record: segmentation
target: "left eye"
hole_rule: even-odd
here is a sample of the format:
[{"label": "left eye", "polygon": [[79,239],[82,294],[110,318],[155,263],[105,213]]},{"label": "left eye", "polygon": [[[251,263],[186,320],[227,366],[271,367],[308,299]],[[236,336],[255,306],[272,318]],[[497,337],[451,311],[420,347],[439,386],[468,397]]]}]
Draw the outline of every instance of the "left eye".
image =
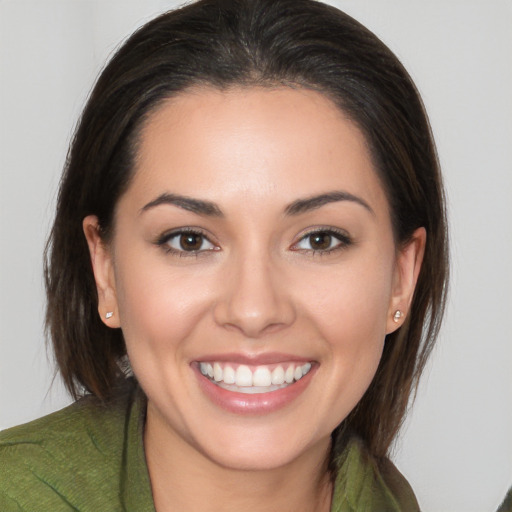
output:
[{"label": "left eye", "polygon": [[346,235],[326,230],[322,231],[318,231],[310,233],[301,238],[297,244],[293,247],[300,250],[305,250],[323,252],[328,252],[341,247],[349,245],[350,241]]},{"label": "left eye", "polygon": [[165,240],[162,245],[167,245],[171,250],[179,252],[195,252],[211,250],[215,249],[215,247],[203,234],[194,232],[180,232],[169,235]]}]

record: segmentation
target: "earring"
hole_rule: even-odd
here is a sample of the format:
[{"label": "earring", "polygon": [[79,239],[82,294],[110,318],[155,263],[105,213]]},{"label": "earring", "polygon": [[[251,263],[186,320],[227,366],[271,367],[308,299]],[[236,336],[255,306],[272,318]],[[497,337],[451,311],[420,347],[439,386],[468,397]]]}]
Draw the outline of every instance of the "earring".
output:
[{"label": "earring", "polygon": [[404,314],[402,311],[398,310],[396,310],[393,316],[393,321],[396,323],[398,323],[401,317],[402,318]]},{"label": "earring", "polygon": [[109,311],[111,312],[107,312],[105,315],[105,318],[108,319],[109,319],[113,316],[113,312]]}]

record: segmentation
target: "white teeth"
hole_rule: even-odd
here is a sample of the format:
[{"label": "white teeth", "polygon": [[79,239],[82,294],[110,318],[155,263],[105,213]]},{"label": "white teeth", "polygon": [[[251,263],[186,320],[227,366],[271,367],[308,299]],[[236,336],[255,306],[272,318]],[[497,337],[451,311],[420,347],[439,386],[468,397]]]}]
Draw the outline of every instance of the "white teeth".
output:
[{"label": "white teeth", "polygon": [[271,371],[269,366],[264,365],[258,366],[252,370],[248,365],[240,365],[235,369],[231,365],[218,362],[199,362],[199,368],[200,372],[222,387],[236,391],[241,391],[249,393],[260,393],[272,391],[279,389],[299,380],[311,370],[312,366],[309,362],[299,366],[292,363],[284,370],[283,365],[278,365]]},{"label": "white teeth", "polygon": [[253,374],[253,386],[269,386],[272,384],[271,371],[266,367],[261,366],[257,367]]},{"label": "white teeth", "polygon": [[213,376],[214,380],[218,382],[222,380],[223,380],[223,372],[222,368],[219,363],[215,362],[213,366]]},{"label": "white teeth", "polygon": [[249,367],[245,365],[241,365],[236,369],[235,380],[235,384],[238,386],[252,386],[253,382],[252,381],[252,373]]},{"label": "white teeth", "polygon": [[228,365],[224,368],[223,377],[222,381],[223,380],[225,384],[234,384],[235,382],[235,372],[232,367]]},{"label": "white teeth", "polygon": [[285,382],[289,384],[293,382],[294,378],[294,365],[293,367],[292,365],[288,367],[285,373]]},{"label": "white teeth", "polygon": [[219,382],[218,386],[230,391],[234,391],[246,394],[258,394],[271,392],[282,388],[287,387],[287,384],[279,385],[274,385],[261,387],[255,386],[239,387],[231,385],[227,385],[223,382]]},{"label": "white teeth", "polygon": [[271,381],[273,385],[280,385],[284,383],[285,381],[285,374],[283,369],[282,366],[278,366],[273,370],[271,378]]}]

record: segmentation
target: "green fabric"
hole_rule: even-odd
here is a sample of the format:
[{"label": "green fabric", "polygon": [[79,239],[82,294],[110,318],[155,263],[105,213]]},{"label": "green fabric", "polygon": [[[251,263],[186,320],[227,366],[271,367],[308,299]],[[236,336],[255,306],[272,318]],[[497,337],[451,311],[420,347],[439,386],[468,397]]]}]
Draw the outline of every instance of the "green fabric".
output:
[{"label": "green fabric", "polygon": [[512,512],[512,486],[508,491],[502,503],[497,511],[498,512]]},{"label": "green fabric", "polygon": [[[117,511],[154,512],[154,508],[142,440],[145,400],[141,391],[134,384],[114,402],[108,405],[100,405],[91,397],[85,398],[62,410],[30,423],[0,433],[0,512],[53,512],[68,511],[91,512],[113,512]],[[378,465],[368,454],[360,441],[354,437],[348,444],[346,449],[338,461],[338,470],[331,512],[400,511],[413,512],[419,509],[411,488],[395,467],[388,460]]]}]

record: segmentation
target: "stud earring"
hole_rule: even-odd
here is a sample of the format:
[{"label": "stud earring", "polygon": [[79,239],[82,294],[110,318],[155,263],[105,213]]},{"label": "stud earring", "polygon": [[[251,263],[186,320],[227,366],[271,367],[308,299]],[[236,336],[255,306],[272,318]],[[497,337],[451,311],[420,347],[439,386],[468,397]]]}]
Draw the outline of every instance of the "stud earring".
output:
[{"label": "stud earring", "polygon": [[108,319],[109,319],[113,316],[113,312],[109,311],[111,312],[107,312],[105,315],[105,318]]},{"label": "stud earring", "polygon": [[402,311],[398,310],[396,310],[393,316],[393,321],[396,323],[398,323],[401,318],[402,318],[404,314]]}]

